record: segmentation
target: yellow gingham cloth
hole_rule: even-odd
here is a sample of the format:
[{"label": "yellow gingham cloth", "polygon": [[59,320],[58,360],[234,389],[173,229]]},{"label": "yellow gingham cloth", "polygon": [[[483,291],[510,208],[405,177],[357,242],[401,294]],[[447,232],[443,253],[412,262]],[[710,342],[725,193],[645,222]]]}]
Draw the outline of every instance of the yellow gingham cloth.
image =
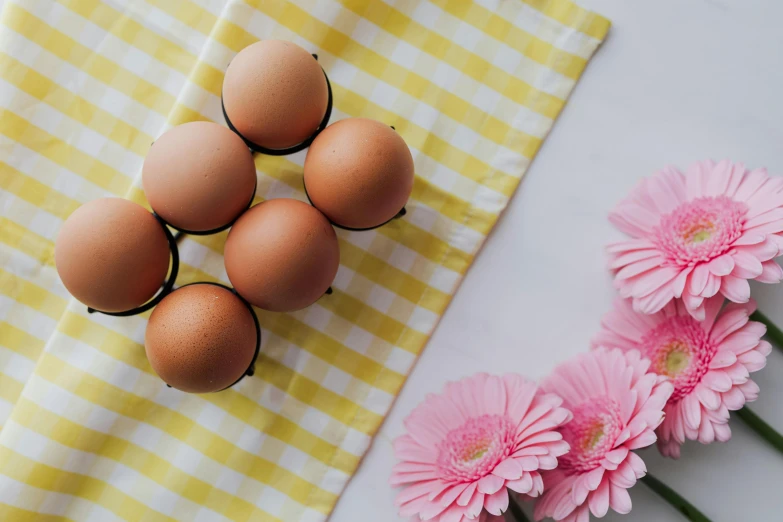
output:
[{"label": "yellow gingham cloth", "polygon": [[[53,520],[322,521],[329,515],[462,278],[609,27],[608,21],[565,0],[162,0],[6,0],[0,20],[0,174],[2,210],[0,236],[0,520]],[[223,71],[233,56],[250,42],[270,38],[293,40],[315,54],[331,79],[334,95],[333,121],[352,116],[372,117],[395,127],[412,149],[417,175],[407,216],[373,232],[338,232],[342,259],[332,295],[293,315],[259,312],[264,340],[256,374],[227,391],[202,397],[167,388],[152,372],[142,349],[147,315],[126,318],[87,314],[85,307],[70,298],[53,268],[53,244],[62,221],[82,203],[104,195],[124,196],[146,205],[138,177],[151,142],[170,126],[201,118],[222,122],[220,95]],[[179,285],[199,280],[228,282],[221,257],[226,233],[182,240]],[[301,175],[304,153],[281,158],[257,155],[258,199],[292,197],[304,200]]]}]

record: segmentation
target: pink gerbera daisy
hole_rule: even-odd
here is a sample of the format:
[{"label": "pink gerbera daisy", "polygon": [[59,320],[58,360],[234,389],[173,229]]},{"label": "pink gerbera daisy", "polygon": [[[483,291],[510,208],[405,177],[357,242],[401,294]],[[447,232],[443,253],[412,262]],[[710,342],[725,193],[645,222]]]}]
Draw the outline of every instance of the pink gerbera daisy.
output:
[{"label": "pink gerbera daisy", "polygon": [[539,470],[553,469],[557,464],[557,458],[569,449],[556,429],[570,419],[570,413],[561,406],[562,400],[555,395],[539,393],[536,385],[517,375],[492,376],[485,374],[478,374],[458,382],[449,383],[442,394],[430,395],[404,421],[409,433],[394,440],[394,450],[400,462],[394,468],[391,480],[392,485],[405,486],[396,499],[402,517],[417,516],[422,520],[445,522],[464,522],[486,517],[487,513],[498,515],[507,509],[509,501],[507,488],[519,493],[535,496],[541,493],[543,485]]},{"label": "pink gerbera daisy", "polygon": [[596,346],[618,348],[622,350],[637,350],[651,362],[651,371],[669,378],[674,386],[674,391],[665,408],[665,420],[658,429],[658,444],[663,455],[679,458],[681,444],[686,440],[697,440],[705,444],[730,439],[729,411],[741,409],[744,404],[757,398],[759,389],[748,375],[764,367],[771,348],[769,343],[760,339],[767,330],[763,324],[748,320],[755,307],[755,301],[744,304],[730,303],[724,307],[724,299],[719,296],[705,301],[705,317],[703,321],[695,321],[685,309],[681,301],[673,301],[656,314],[645,315],[635,312],[628,300],[618,299],[613,310],[602,319],[602,330],[592,342]]},{"label": "pink gerbera daisy", "polygon": [[663,409],[674,387],[664,378],[648,372],[650,363],[634,351],[626,352],[601,348],[578,356],[557,368],[541,386],[542,391],[560,394],[564,401],[563,405],[573,411],[573,420],[560,429],[564,439],[571,447],[570,451],[559,459],[558,468],[544,473],[544,493],[534,509],[537,521],[547,517],[570,522],[588,522],[590,511],[597,517],[603,517],[610,507],[619,513],[628,513],[631,508],[631,500],[627,490],[646,474],[645,463],[632,451],[649,445],[656,441],[655,430],[663,420]]},{"label": "pink gerbera daisy", "polygon": [[649,314],[659,311],[673,298],[682,298],[686,308],[697,319],[704,319],[704,300],[720,293],[732,301],[740,303],[747,302],[750,296],[749,279],[773,284],[783,280],[783,270],[772,260],[783,251],[783,178],[770,178],[764,169],[748,170],[742,165],[725,161],[715,164],[711,160],[692,164],[685,174],[670,166],[649,178],[643,179],[610,215],[611,222],[633,239],[610,245],[610,268],[616,271],[615,284],[623,297],[631,297],[636,310]]}]

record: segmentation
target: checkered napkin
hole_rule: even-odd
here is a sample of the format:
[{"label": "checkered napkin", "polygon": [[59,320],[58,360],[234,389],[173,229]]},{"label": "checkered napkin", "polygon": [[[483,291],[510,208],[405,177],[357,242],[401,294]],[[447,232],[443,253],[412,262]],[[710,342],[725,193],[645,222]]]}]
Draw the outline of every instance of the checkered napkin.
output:
[{"label": "checkered napkin", "polygon": [[[0,19],[0,220],[0,520],[201,520],[322,521],[329,515],[470,264],[515,189],[610,23],[566,0],[217,0],[6,0]],[[412,149],[417,175],[407,215],[373,232],[338,231],[342,262],[331,295],[292,315],[258,311],[265,338],[255,376],[224,392],[196,397],[166,387],[151,371],[142,346],[148,314],[126,318],[91,315],[64,290],[53,267],[53,242],[64,219],[82,203],[104,195],[124,196],[146,205],[137,177],[151,142],[170,126],[201,118],[221,122],[220,93],[224,68],[240,49],[261,38],[289,39],[317,54],[333,85],[334,121],[351,116],[370,117],[394,126]],[[202,280],[228,282],[221,257],[226,233],[182,240],[179,285]],[[284,158],[256,155],[259,200],[284,196],[305,200],[302,183],[303,152]]]}]

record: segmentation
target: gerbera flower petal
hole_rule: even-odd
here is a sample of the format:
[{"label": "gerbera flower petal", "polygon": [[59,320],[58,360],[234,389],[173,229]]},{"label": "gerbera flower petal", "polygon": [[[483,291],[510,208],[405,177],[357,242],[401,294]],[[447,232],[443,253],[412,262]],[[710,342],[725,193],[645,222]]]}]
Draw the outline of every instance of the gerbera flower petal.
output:
[{"label": "gerbera flower petal", "polygon": [[755,309],[755,302],[750,302],[748,306],[739,307],[731,305],[725,306],[722,313],[710,330],[710,341],[717,344],[723,343],[726,337],[743,328],[749,320],[750,315]]},{"label": "gerbera flower petal", "polygon": [[442,505],[448,506],[455,502],[467,488],[468,484],[458,484],[456,485],[451,485],[441,494],[433,496],[431,493],[428,498],[431,500],[435,500]]},{"label": "gerbera flower petal", "polygon": [[644,431],[639,435],[629,440],[626,444],[630,449],[639,449],[647,447],[656,442],[657,437],[654,431]]},{"label": "gerbera flower petal", "polygon": [[[750,378],[750,374],[764,367],[771,346],[760,338],[765,334],[764,324],[748,320],[756,304],[751,301],[745,304],[725,303],[723,297],[717,296],[702,303],[705,319],[699,323],[681,302],[676,302],[651,316],[635,317],[631,300],[618,298],[613,310],[606,314],[601,322],[602,330],[595,338],[594,345],[598,340],[609,339],[613,341],[612,346],[631,354],[641,353],[650,363],[650,372],[668,377],[674,390],[665,407],[665,416],[656,431],[659,439],[658,447],[665,456],[679,456],[679,445],[688,440],[698,440],[704,444],[730,436],[730,430],[723,426],[728,423],[729,410],[736,410],[758,396],[758,387]],[[651,442],[648,434],[643,433],[633,436],[629,433],[625,443],[630,448]]]},{"label": "gerbera flower petal", "polygon": [[698,321],[704,321],[706,314],[704,307],[704,297],[688,293],[682,295],[682,301],[684,304],[687,311]]},{"label": "gerbera flower petal", "polygon": [[730,427],[728,423],[722,423],[720,424],[714,424],[713,428],[715,432],[715,439],[720,442],[725,442],[731,439],[731,431]]},{"label": "gerbera flower petal", "polygon": [[704,444],[711,444],[715,439],[715,432],[712,421],[708,421],[701,424],[699,428],[698,435],[698,440]]},{"label": "gerbera flower petal", "polygon": [[[535,508],[536,520],[549,516],[557,520],[571,521],[589,517],[589,512],[603,516],[611,504],[624,511],[629,506],[621,493],[613,494],[612,474],[622,468],[616,482],[623,485],[636,480],[635,474],[641,460],[630,451],[652,444],[656,438],[654,431],[663,415],[663,409],[674,388],[671,384],[648,373],[650,362],[642,358],[639,352],[615,350],[599,347],[560,366],[541,384],[542,390],[552,393],[560,392],[564,406],[572,412],[573,418],[558,429],[570,447],[570,451],[558,459],[558,469],[542,472],[544,491]],[[636,321],[637,325],[655,325],[652,321]]]},{"label": "gerbera flower petal", "polygon": [[429,501],[427,499],[425,495],[416,499],[414,499],[406,503],[402,504],[396,503],[400,506],[399,515],[402,517],[410,517],[419,514],[425,507],[429,505]]},{"label": "gerbera flower petal", "polygon": [[521,457],[517,457],[516,460],[520,465],[523,469],[523,471],[532,471],[538,469],[539,465],[538,457],[534,456],[523,456]]},{"label": "gerbera flower petal", "polygon": [[754,381],[750,380],[745,383],[738,386],[745,396],[747,402],[751,402],[755,401],[758,397],[759,389],[758,385]]},{"label": "gerbera flower petal", "polygon": [[754,372],[763,369],[766,364],[766,356],[762,353],[755,350],[751,350],[740,355],[738,360],[747,372]]},{"label": "gerbera flower petal", "polygon": [[512,458],[507,458],[499,463],[493,470],[492,474],[509,481],[520,479],[524,471],[522,465],[518,463],[516,459]]},{"label": "gerbera flower petal", "polygon": [[[706,286],[707,284],[710,273],[710,268],[708,264],[700,264],[691,272],[689,280],[688,290],[691,295],[700,295]],[[722,256],[714,261],[727,257],[732,260],[732,267],[734,263],[730,256]]]},{"label": "gerbera flower petal", "polygon": [[775,284],[781,282],[783,279],[783,269],[774,261],[770,260],[762,263],[762,274],[756,278],[759,282]]},{"label": "gerbera flower petal", "polygon": [[730,275],[722,279],[720,290],[722,294],[732,301],[739,303],[744,303],[749,301],[750,297],[750,287],[746,279]]},{"label": "gerbera flower petal", "polygon": [[761,214],[757,215],[747,220],[746,225],[747,229],[750,230],[772,223],[783,220],[783,208],[776,208]]},{"label": "gerbera flower petal", "polygon": [[[747,381],[750,377],[749,367],[753,366],[755,364],[737,360],[739,362],[727,368],[722,369],[731,380],[733,385],[737,385],[742,384]],[[757,369],[761,369],[767,358],[762,356],[762,365]],[[753,350],[739,357],[745,357],[746,355],[755,353]]]},{"label": "gerbera flower petal", "polygon": [[626,488],[617,485],[610,482],[610,507],[619,514],[626,514],[630,512],[632,508],[632,504],[630,496]]},{"label": "gerbera flower petal", "polygon": [[744,246],[735,244],[737,251],[745,253],[754,257],[763,262],[768,261],[779,255],[780,251],[777,239],[779,239],[779,236],[767,235],[764,240],[756,244]]},{"label": "gerbera flower petal", "polygon": [[[706,266],[709,272],[715,276],[722,277],[730,274],[734,268],[735,262],[734,258],[730,255],[724,254],[713,259],[705,265],[698,265],[701,266]],[[760,236],[762,242],[765,236]],[[705,281],[705,287],[706,285],[706,279]]]},{"label": "gerbera flower petal", "polygon": [[467,516],[469,518],[475,518],[481,513],[484,506],[485,501],[486,497],[483,493],[476,491],[470,502],[464,511],[464,516]]},{"label": "gerbera flower petal", "polygon": [[508,492],[504,487],[495,493],[489,496],[485,500],[484,507],[490,514],[499,515],[507,510],[509,503],[509,496]]},{"label": "gerbera flower petal", "polygon": [[521,478],[517,480],[507,482],[507,487],[513,491],[522,494],[527,494],[533,489],[534,483],[533,475],[531,473],[525,472]]},{"label": "gerbera flower petal", "polygon": [[772,221],[763,224],[757,225],[752,228],[747,228],[746,230],[751,233],[758,234],[764,234],[766,239],[771,234],[777,234],[783,231],[783,219],[778,218]]},{"label": "gerbera flower petal", "polygon": [[756,233],[749,231],[747,231],[738,239],[733,244],[738,247],[743,246],[755,245],[764,242],[767,238],[766,234],[760,233]]},{"label": "gerbera flower petal", "polygon": [[596,490],[594,494],[590,496],[588,500],[589,508],[593,515],[599,518],[603,517],[608,513],[609,505],[609,481],[607,480],[602,482]]},{"label": "gerbera flower petal", "polygon": [[[662,261],[664,260],[658,251],[653,249],[632,250],[616,257],[610,264],[610,268],[616,269],[629,264],[644,261],[651,258],[658,258]],[[765,236],[761,235],[761,241],[763,241]]]},{"label": "gerbera flower petal", "polygon": [[557,460],[554,456],[548,455],[545,455],[538,457],[539,465],[539,470],[549,470],[554,469],[557,465]]},{"label": "gerbera flower petal", "polygon": [[[441,522],[459,522],[485,517],[488,512],[499,516],[508,506],[508,488],[538,495],[544,487],[537,470],[556,467],[558,457],[567,451],[567,444],[556,430],[571,417],[569,412],[561,406],[563,400],[555,395],[540,392],[535,384],[517,375],[496,376],[479,374],[461,381],[447,384],[443,393],[429,396],[404,420],[408,433],[395,440],[393,449],[401,462],[394,467],[390,483],[403,487],[396,500],[402,516],[416,516],[420,519]],[[516,455],[526,449],[526,455]]]},{"label": "gerbera flower petal", "polygon": [[698,321],[703,319],[702,300],[720,293],[732,301],[742,303],[747,301],[750,293],[747,281],[778,282],[783,279],[783,269],[766,263],[783,252],[783,180],[769,177],[764,169],[749,171],[740,163],[703,161],[690,166],[684,174],[669,167],[640,182],[609,216],[610,221],[634,239],[612,245],[609,249],[610,267],[615,273],[615,284],[621,296],[633,299],[634,309],[645,314],[657,314],[671,299],[682,298],[687,309]]},{"label": "gerbera flower petal", "polygon": [[745,396],[739,388],[734,387],[726,393],[721,394],[721,400],[726,406],[729,410],[734,411],[738,410],[742,408],[746,402]]},{"label": "gerbera flower petal", "polygon": [[659,439],[657,445],[659,451],[663,456],[668,457],[674,459],[679,459],[681,455],[681,443],[677,442],[676,440],[672,439],[665,440]]},{"label": "gerbera flower petal", "polygon": [[457,499],[457,504],[464,507],[468,505],[476,492],[477,488],[477,482],[473,482],[468,484]]},{"label": "gerbera flower petal", "polygon": [[707,386],[700,383],[695,389],[695,392],[701,403],[707,410],[714,410],[718,408],[721,402],[721,396],[716,392]]},{"label": "gerbera flower petal", "polygon": [[742,279],[753,279],[761,275],[763,269],[760,258],[741,250],[737,250],[732,257],[735,263],[735,266],[731,273],[734,277]]},{"label": "gerbera flower petal", "polygon": [[[463,517],[462,511],[460,507],[456,505],[452,505],[443,511],[437,519],[438,522],[460,522]],[[429,520],[427,517],[422,520]]]},{"label": "gerbera flower petal", "polygon": [[707,371],[702,378],[702,382],[716,392],[725,392],[731,389],[733,383],[730,377],[724,371]]},{"label": "gerbera flower petal", "polygon": [[701,422],[701,404],[696,395],[694,393],[686,396],[682,399],[684,419],[687,427],[691,429],[697,429]]},{"label": "gerbera flower petal", "polygon": [[736,363],[738,357],[731,351],[722,351],[724,352],[717,353],[709,364],[709,369],[717,369],[729,367]]},{"label": "gerbera flower petal", "polygon": [[740,201],[745,201],[754,195],[765,182],[768,178],[766,170],[762,168],[753,170],[743,178],[734,194],[734,198]]},{"label": "gerbera flower petal", "polygon": [[610,476],[610,481],[618,486],[626,488],[630,488],[634,486],[637,480],[636,474],[635,474],[631,465],[627,462],[623,462]]}]

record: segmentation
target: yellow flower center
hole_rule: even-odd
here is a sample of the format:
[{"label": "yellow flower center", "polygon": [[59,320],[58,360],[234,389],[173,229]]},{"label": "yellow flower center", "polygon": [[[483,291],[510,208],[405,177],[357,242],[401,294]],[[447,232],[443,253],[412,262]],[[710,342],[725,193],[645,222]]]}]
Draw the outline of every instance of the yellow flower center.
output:
[{"label": "yellow flower center", "polygon": [[699,383],[704,375],[708,372],[710,363],[717,352],[717,346],[711,342],[710,337],[701,325],[690,316],[676,316],[668,319],[646,333],[642,341],[642,352],[651,362],[650,372],[668,377],[674,386],[674,392],[669,400],[671,405],[690,393]]},{"label": "yellow flower center", "polygon": [[482,440],[475,442],[471,445],[465,447],[460,457],[460,461],[467,462],[471,461],[482,458],[487,452],[490,441]]},{"label": "yellow flower center", "polygon": [[516,424],[504,416],[487,414],[470,418],[462,425],[449,431],[438,446],[437,469],[442,480],[462,483],[478,480],[490,473],[501,460],[510,455],[515,446]]},{"label": "yellow flower center", "polygon": [[625,424],[622,418],[620,407],[618,403],[609,397],[603,396],[589,399],[573,408],[573,419],[561,429],[562,437],[571,447],[571,451],[558,459],[559,466],[568,474],[589,472],[599,466],[606,455],[613,447]]},{"label": "yellow flower center", "polygon": [[715,224],[711,221],[704,219],[698,219],[682,231],[682,239],[687,243],[694,245],[700,244],[710,239],[715,231]]},{"label": "yellow flower center", "polygon": [[659,364],[655,365],[659,372],[669,377],[675,377],[687,368],[690,362],[691,356],[690,349],[686,344],[679,340],[675,340],[662,347],[659,353]]},{"label": "yellow flower center", "polygon": [[592,426],[590,426],[584,436],[582,446],[583,450],[591,450],[595,448],[601,441],[605,433],[604,427],[603,423],[597,422]]}]

